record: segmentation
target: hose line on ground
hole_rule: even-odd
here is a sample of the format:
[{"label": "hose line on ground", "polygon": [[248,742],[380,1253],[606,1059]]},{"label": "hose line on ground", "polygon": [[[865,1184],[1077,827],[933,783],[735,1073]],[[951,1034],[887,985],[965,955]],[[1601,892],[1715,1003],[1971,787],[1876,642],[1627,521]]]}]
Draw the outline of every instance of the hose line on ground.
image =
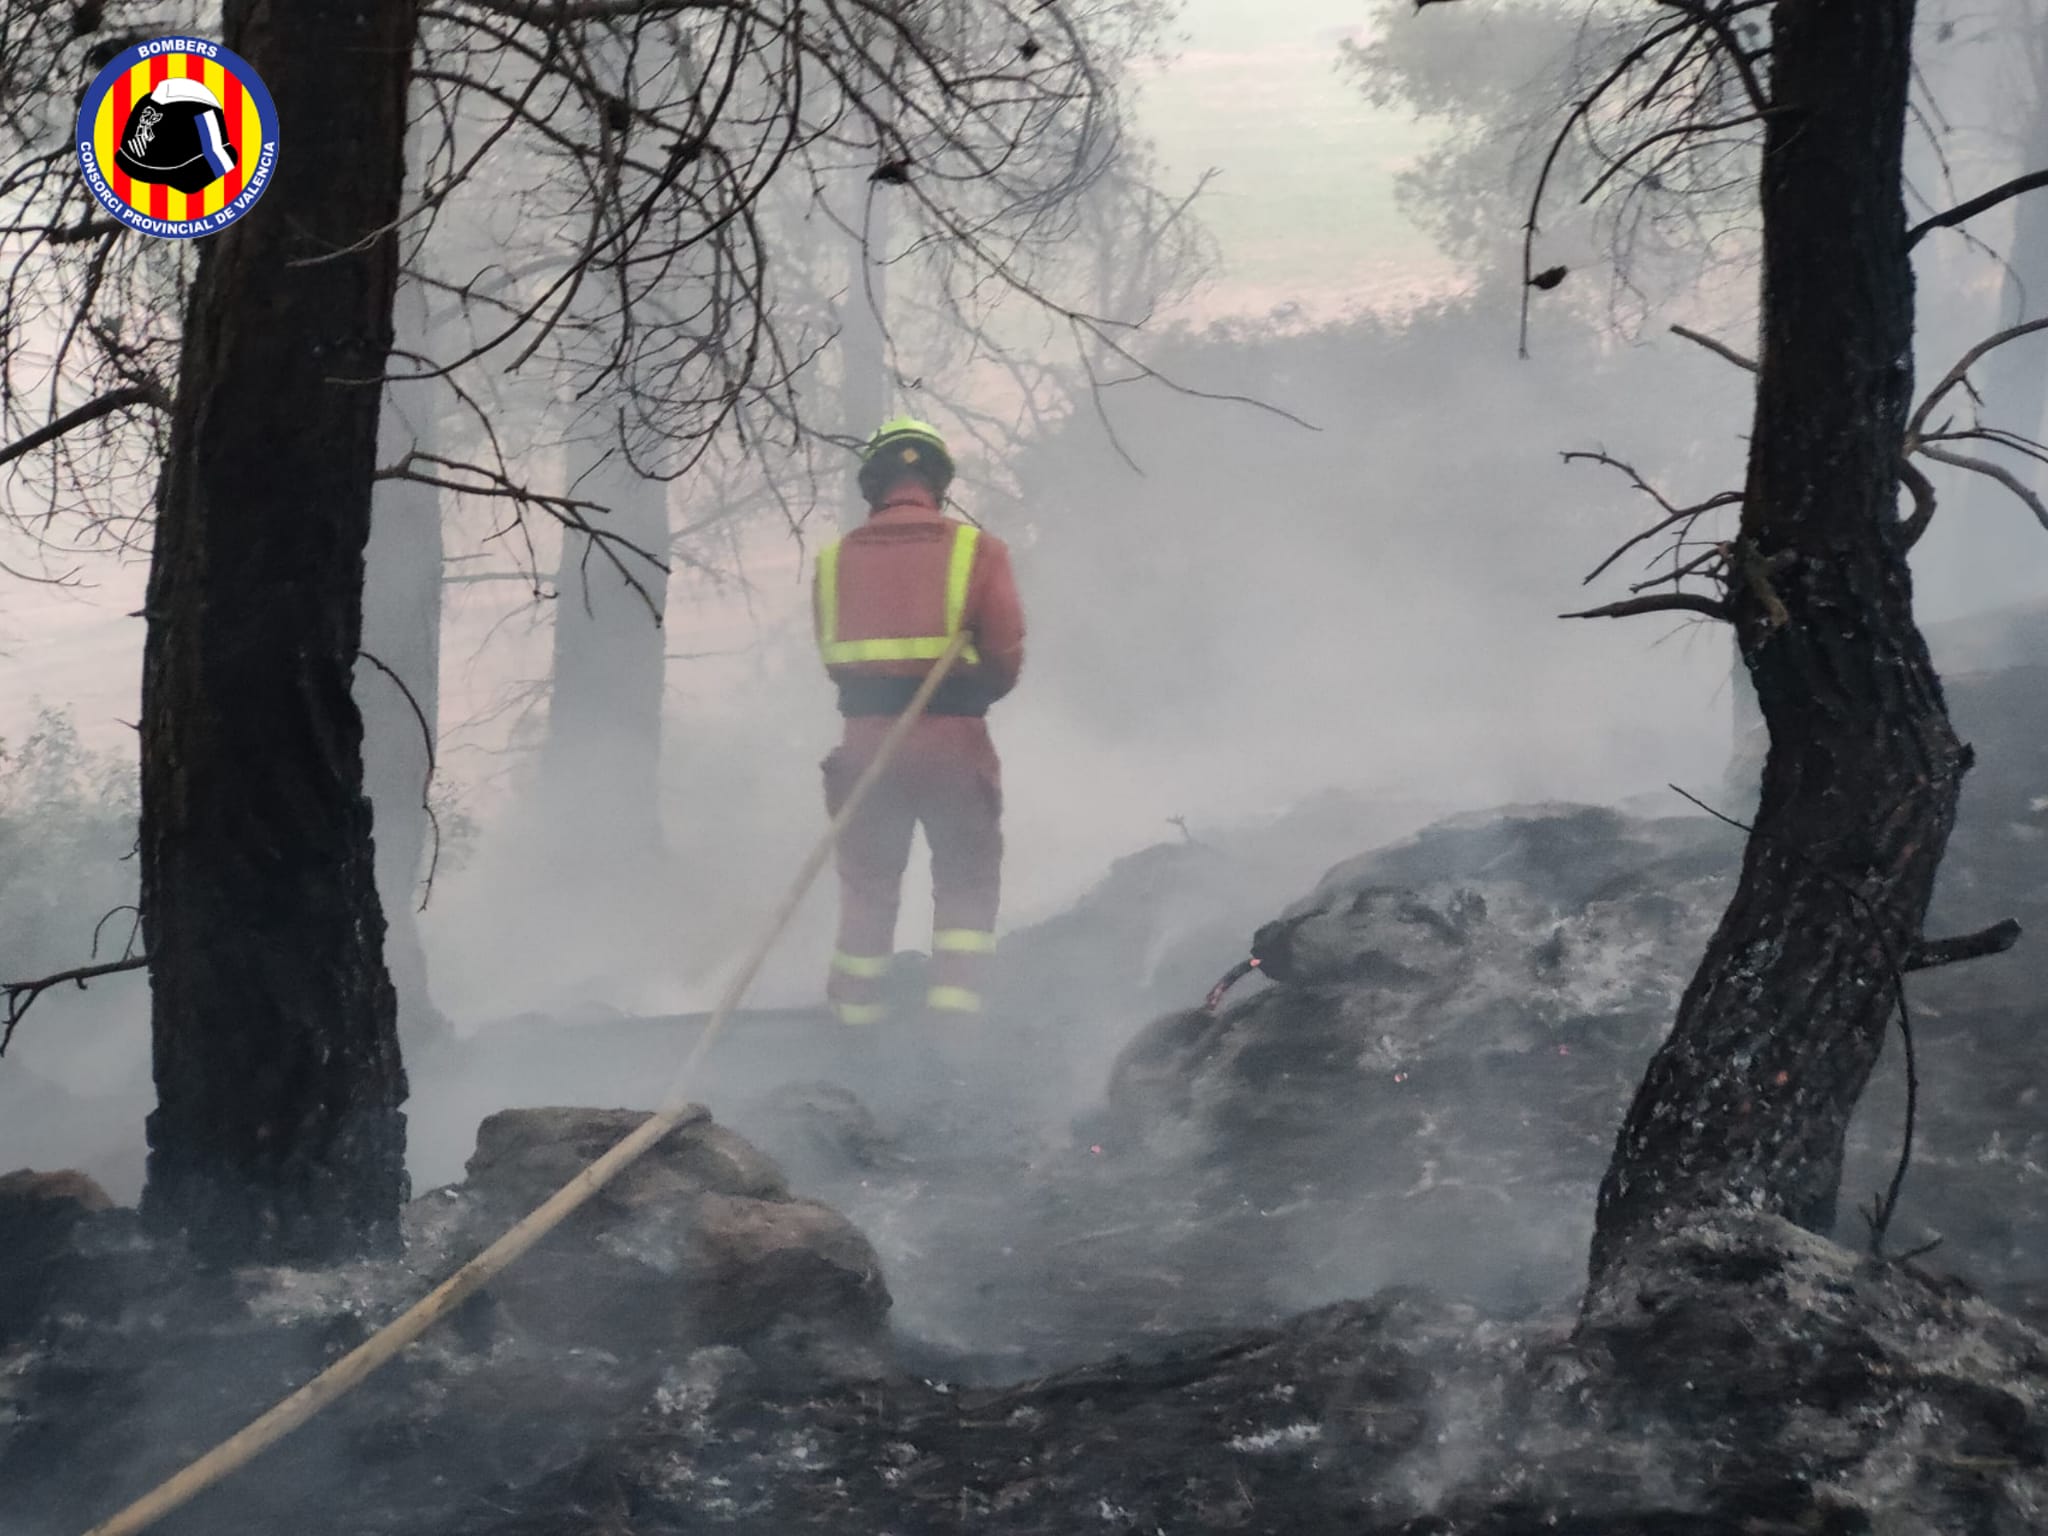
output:
[{"label": "hose line on ground", "polygon": [[880,745],[824,834],[807,858],[764,932],[726,989],[699,1038],[671,1080],[657,1112],[580,1172],[556,1193],[389,1324],[249,1424],[107,1520],[93,1527],[85,1536],[134,1536],[236,1471],[354,1389],[531,1248],[679,1125],[703,1113],[685,1097],[692,1077],[832,853],[837,839],[928,705],[932,696],[971,638],[964,629],[954,635]]}]

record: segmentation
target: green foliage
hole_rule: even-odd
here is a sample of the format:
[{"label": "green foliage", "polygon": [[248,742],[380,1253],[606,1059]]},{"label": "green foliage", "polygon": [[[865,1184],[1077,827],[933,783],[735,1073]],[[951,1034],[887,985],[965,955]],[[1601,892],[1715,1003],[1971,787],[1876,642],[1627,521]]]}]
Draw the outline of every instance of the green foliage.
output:
[{"label": "green foliage", "polygon": [[122,757],[85,746],[68,714],[45,708],[30,731],[15,741],[0,739],[0,977],[15,979],[85,962],[95,945],[94,927],[110,912],[97,940],[102,959],[121,954],[133,928],[132,910],[136,891],[135,839],[138,798],[135,765]]}]

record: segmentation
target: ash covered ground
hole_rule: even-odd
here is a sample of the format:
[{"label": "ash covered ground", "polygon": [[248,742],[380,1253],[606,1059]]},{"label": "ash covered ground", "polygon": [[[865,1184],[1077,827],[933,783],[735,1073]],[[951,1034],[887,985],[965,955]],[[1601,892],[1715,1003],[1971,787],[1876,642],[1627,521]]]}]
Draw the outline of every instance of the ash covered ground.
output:
[{"label": "ash covered ground", "polygon": [[[1350,841],[1370,813],[1336,798],[1226,838],[1165,844],[1123,861],[1071,912],[1007,940],[1002,1004],[974,1037],[907,1034],[825,1044],[790,1020],[736,1042],[708,1109],[591,1211],[345,1406],[162,1528],[500,1536],[622,1531],[1588,1533],[2039,1531],[2048,1520],[2048,1344],[2033,1330],[2048,1308],[2048,1112],[2040,1102],[2048,880],[2048,668],[2007,666],[1952,678],[1951,707],[1979,752],[1932,928],[1945,933],[2017,916],[2029,935],[2010,955],[1912,979],[1923,1096],[1914,1164],[1889,1250],[1941,1245],[1910,1262],[1873,1262],[1859,1206],[1889,1178],[1903,1121],[1898,1054],[1889,1052],[1858,1119],[1837,1246],[1773,1221],[1725,1217],[1673,1230],[1582,1300],[1593,1199],[1619,1117],[1733,882],[1740,835],[1669,796],[1626,807],[1515,806],[1453,818],[1371,852]],[[476,1105],[463,1179],[413,1203],[405,1254],[336,1271],[200,1274],[82,1184],[22,1179],[0,1193],[8,1234],[0,1318],[0,1476],[8,1535],[81,1530],[356,1342],[633,1124],[677,1058],[679,1026],[659,1019],[583,1027],[528,1018],[415,1061],[415,1092]],[[1214,1016],[1190,1005],[1254,943],[1264,967]],[[502,1114],[511,1083],[562,1107]]]}]

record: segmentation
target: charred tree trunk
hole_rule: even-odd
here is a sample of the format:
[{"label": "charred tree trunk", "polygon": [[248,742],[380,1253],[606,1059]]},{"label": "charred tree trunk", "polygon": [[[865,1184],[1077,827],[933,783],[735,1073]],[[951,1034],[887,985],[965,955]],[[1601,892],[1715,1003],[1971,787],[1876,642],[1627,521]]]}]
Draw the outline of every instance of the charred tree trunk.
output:
[{"label": "charred tree trunk", "polygon": [[394,1241],[404,1188],[404,1078],[394,1026],[351,674],[358,648],[380,392],[391,340],[397,245],[390,235],[356,246],[398,215],[415,10],[409,0],[226,1],[223,39],[259,69],[293,126],[272,186],[255,212],[204,244],[190,300],[148,589],[142,727],[142,898],[150,963],[157,1108],[150,1118],[146,1215],[160,1227],[185,1227],[201,1253],[222,1261],[325,1259]]},{"label": "charred tree trunk", "polygon": [[1969,757],[1951,729],[1938,679],[1912,614],[1910,581],[1896,511],[1899,454],[1912,385],[1913,278],[1906,247],[1901,162],[1910,62],[1913,0],[1786,0],[1774,9],[1770,88],[1774,103],[1762,156],[1763,336],[1742,538],[1728,600],[1770,737],[1759,808],[1736,892],[1631,1107],[1600,1195],[1591,1266],[1597,1279],[1651,1225],[1679,1210],[1729,1206],[1768,1210],[1824,1232],[1835,1222],[1846,1126],[1881,1049],[1894,1008],[1894,963],[1918,939]]}]

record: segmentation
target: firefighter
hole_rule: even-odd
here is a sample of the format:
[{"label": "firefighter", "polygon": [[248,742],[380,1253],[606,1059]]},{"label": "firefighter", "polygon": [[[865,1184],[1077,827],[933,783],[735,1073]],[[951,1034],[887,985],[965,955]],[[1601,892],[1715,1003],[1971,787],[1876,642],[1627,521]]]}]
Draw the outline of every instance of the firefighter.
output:
[{"label": "firefighter", "polygon": [[871,511],[865,523],[819,553],[813,595],[819,653],[837,689],[844,738],[822,763],[827,808],[834,816],[931,666],[959,630],[970,634],[969,644],[838,841],[841,921],[826,990],[835,1015],[848,1025],[872,1025],[886,1017],[886,978],[893,954],[901,885],[915,825],[923,824],[931,853],[934,914],[926,1008],[934,1016],[957,1021],[981,1012],[997,914],[1002,846],[1000,765],[984,718],[990,705],[1012,691],[1022,665],[1024,626],[1007,548],[1002,541],[941,511],[955,468],[941,434],[927,423],[904,417],[883,424],[864,447],[858,483]]}]

